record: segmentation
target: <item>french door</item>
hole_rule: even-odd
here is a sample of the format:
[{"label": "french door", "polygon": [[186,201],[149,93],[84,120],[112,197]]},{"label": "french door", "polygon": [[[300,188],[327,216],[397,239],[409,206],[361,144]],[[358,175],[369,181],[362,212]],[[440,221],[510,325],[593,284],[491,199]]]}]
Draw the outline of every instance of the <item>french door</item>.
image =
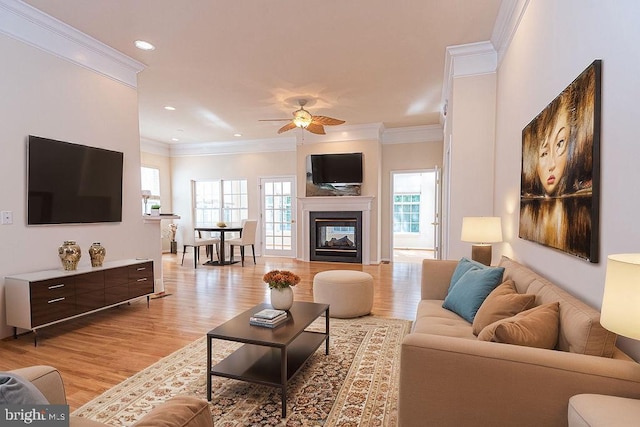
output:
[{"label": "french door", "polygon": [[415,256],[419,258],[441,258],[440,237],[440,169],[437,167],[430,170],[406,171],[392,172],[391,178],[392,196],[391,211],[392,224],[391,249],[393,255],[397,250],[404,252],[404,256]]},{"label": "french door", "polygon": [[296,203],[295,177],[260,178],[260,184],[262,208],[262,232],[263,254],[269,256],[296,257],[296,226],[295,221]]}]

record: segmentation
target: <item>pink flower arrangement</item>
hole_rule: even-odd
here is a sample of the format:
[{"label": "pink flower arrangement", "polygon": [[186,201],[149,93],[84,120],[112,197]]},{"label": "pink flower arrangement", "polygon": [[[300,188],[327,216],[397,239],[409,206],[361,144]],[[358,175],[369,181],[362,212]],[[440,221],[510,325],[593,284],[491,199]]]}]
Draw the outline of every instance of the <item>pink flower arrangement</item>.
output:
[{"label": "pink flower arrangement", "polygon": [[274,289],[280,289],[297,285],[301,280],[299,276],[289,271],[283,270],[273,270],[263,275],[263,281],[268,284],[269,288]]}]

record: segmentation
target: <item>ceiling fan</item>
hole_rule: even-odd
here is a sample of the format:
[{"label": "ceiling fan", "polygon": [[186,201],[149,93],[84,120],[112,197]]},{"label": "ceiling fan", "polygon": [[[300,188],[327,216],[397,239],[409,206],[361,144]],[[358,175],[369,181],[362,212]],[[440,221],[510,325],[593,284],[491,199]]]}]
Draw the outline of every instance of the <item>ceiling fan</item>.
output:
[{"label": "ceiling fan", "polygon": [[324,126],[327,125],[331,126],[343,124],[346,121],[324,116],[315,116],[308,112],[304,107],[307,103],[307,99],[299,99],[298,102],[300,108],[292,113],[293,117],[292,119],[265,119],[259,121],[291,121],[278,130],[278,134],[288,131],[297,127],[304,129],[312,133],[323,135],[325,134]]}]

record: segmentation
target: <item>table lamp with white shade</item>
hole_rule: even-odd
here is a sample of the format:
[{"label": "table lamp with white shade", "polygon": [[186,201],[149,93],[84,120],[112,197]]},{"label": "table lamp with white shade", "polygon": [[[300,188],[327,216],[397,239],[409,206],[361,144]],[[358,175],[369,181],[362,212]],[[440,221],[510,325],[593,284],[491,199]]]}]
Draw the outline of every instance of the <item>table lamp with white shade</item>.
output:
[{"label": "table lamp with white shade", "polygon": [[608,256],[600,323],[607,329],[619,335],[634,339],[640,340],[640,254],[614,254]]},{"label": "table lamp with white shade", "polygon": [[[608,256],[607,261],[604,292],[601,310],[600,322],[603,327],[618,335],[640,340],[640,254],[614,254]],[[597,394],[587,392],[570,397],[569,403],[569,426],[593,426],[597,425],[624,426],[639,425],[640,413],[640,400],[631,398],[636,396]]]},{"label": "table lamp with white shade", "polygon": [[492,257],[492,248],[491,243],[502,242],[502,238],[501,217],[464,217],[462,224],[461,240],[465,242],[469,242],[473,243],[472,250],[472,260],[479,262],[486,265],[490,265]]}]

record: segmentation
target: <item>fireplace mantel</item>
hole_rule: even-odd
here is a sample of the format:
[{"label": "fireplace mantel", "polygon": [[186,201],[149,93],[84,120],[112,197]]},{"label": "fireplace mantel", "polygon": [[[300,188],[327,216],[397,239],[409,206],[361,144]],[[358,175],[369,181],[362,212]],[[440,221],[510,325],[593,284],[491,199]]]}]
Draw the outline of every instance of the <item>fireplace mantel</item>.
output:
[{"label": "fireplace mantel", "polygon": [[299,246],[298,259],[308,262],[310,261],[310,253],[309,249],[310,245],[310,229],[309,212],[316,211],[357,211],[362,212],[362,242],[363,246],[362,261],[363,265],[370,265],[371,244],[370,240],[371,214],[371,209],[374,198],[373,196],[319,196],[317,197],[301,197],[297,198],[297,203],[302,225],[300,237],[301,243]]}]

